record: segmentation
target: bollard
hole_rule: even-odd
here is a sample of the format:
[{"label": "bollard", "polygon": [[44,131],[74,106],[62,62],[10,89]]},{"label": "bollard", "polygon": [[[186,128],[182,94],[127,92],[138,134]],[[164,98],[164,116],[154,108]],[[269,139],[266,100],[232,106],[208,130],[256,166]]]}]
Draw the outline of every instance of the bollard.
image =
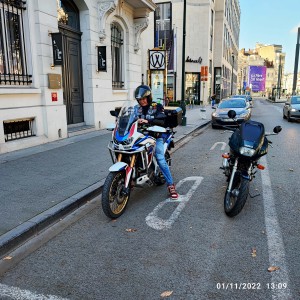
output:
[{"label": "bollard", "polygon": [[180,106],[182,110],[182,116],[183,114],[182,120],[181,126],[182,124],[182,126],[186,126],[186,116],[185,118],[186,112],[186,102],[184,100],[180,100]]}]

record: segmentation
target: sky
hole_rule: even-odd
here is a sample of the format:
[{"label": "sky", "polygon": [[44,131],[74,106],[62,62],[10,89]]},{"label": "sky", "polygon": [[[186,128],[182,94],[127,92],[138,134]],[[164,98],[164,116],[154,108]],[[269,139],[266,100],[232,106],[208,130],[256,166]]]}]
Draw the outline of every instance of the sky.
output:
[{"label": "sky", "polygon": [[241,15],[239,49],[245,48],[245,50],[254,49],[257,42],[264,44],[275,44],[282,45],[282,52],[286,53],[285,73],[294,72],[295,54],[298,31],[298,27],[300,27],[300,0],[239,0],[240,3]]}]

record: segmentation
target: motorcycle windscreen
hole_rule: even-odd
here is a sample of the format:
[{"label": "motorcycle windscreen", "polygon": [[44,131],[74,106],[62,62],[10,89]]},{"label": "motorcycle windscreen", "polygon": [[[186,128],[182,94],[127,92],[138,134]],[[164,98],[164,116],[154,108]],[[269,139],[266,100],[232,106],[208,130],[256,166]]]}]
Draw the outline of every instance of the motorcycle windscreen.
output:
[{"label": "motorcycle windscreen", "polygon": [[125,103],[124,104],[120,111],[117,122],[117,131],[119,136],[124,136],[128,134],[130,130],[132,124],[136,121],[138,117],[137,112],[136,103],[130,101]]},{"label": "motorcycle windscreen", "polygon": [[248,122],[244,122],[241,126],[240,132],[242,141],[243,141],[243,146],[252,147],[250,148],[256,149],[262,146],[264,140],[264,136],[265,132],[264,126],[262,123],[254,121],[246,121]]}]

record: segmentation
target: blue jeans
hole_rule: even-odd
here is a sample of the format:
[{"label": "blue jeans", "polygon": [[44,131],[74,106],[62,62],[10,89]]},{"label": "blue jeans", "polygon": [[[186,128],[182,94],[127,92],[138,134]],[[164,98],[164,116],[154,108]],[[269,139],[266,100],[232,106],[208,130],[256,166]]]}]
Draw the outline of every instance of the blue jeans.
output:
[{"label": "blue jeans", "polygon": [[171,173],[168,165],[165,159],[164,152],[164,142],[163,138],[157,138],[156,141],[156,145],[155,156],[157,160],[159,166],[164,176],[167,183],[167,185],[169,185],[173,184],[173,181]]}]

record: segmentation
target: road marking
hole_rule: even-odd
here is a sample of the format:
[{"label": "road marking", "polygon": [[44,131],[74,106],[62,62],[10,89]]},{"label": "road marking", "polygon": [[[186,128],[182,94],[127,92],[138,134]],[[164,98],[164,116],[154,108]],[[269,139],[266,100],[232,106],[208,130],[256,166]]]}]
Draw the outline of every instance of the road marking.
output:
[{"label": "road marking", "polygon": [[[187,194],[183,195],[179,195],[178,200],[172,200],[169,198],[159,203],[154,209],[146,218],[146,224],[154,229],[159,230],[166,230],[171,228],[173,224],[180,214],[195,191],[201,183],[203,179],[203,177],[192,176],[194,177],[188,177],[180,181],[176,186],[178,188],[183,184],[189,181],[194,181],[194,183],[187,193]],[[178,203],[178,205],[174,211],[171,215],[167,220],[158,217],[158,213],[167,203]]]},{"label": "road marking", "polygon": [[227,145],[225,142],[217,142],[209,149],[212,150],[219,144],[223,145],[221,146],[221,150],[224,150]]},{"label": "road marking", "polygon": [[289,282],[290,283],[287,265],[285,259],[285,251],[281,232],[276,211],[270,178],[267,165],[267,161],[265,157],[262,157],[260,161],[266,168],[262,173],[261,171],[263,189],[264,209],[266,229],[267,235],[269,258],[269,262],[270,266],[277,266],[281,268],[276,271],[271,273],[272,283],[287,283],[287,289],[272,289],[272,299],[278,299],[282,300],[291,299],[296,299],[292,295],[289,286]]},{"label": "road marking", "polygon": [[67,298],[63,298],[51,295],[47,295],[37,294],[31,292],[27,290],[22,290],[16,287],[8,286],[0,283],[0,297],[8,297],[8,299],[19,300],[68,300]]}]

